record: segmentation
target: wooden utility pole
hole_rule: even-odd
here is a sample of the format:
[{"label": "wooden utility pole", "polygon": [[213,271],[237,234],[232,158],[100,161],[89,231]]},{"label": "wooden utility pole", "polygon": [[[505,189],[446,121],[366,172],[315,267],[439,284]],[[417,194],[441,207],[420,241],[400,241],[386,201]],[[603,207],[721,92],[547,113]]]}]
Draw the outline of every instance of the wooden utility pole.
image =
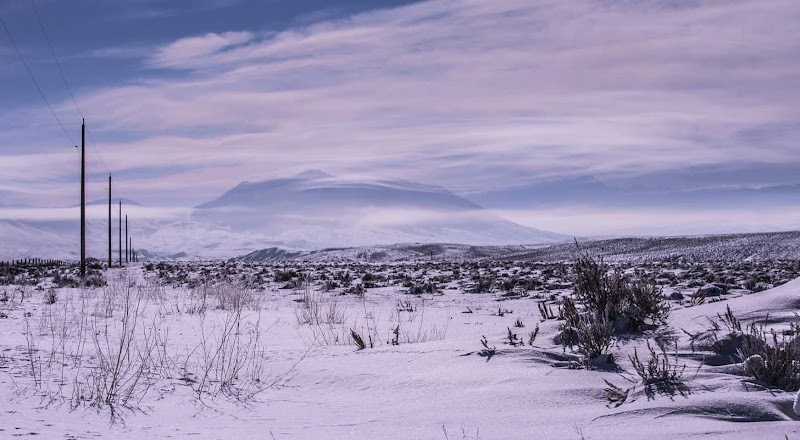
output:
[{"label": "wooden utility pole", "polygon": [[85,120],[82,121],[81,146],[81,232],[80,255],[81,259],[80,264],[80,272],[81,282],[85,281],[86,267],[86,211],[85,188]]},{"label": "wooden utility pole", "polygon": [[128,228],[128,217],[126,213],[125,218],[125,259],[126,263],[130,261],[129,256],[129,249]]},{"label": "wooden utility pole", "polygon": [[119,201],[119,251],[118,249],[119,257],[119,265],[121,268],[123,264],[122,257],[122,207],[121,198]]},{"label": "wooden utility pole", "polygon": [[112,178],[109,173],[108,186],[108,249],[108,267],[111,268],[112,266]]}]

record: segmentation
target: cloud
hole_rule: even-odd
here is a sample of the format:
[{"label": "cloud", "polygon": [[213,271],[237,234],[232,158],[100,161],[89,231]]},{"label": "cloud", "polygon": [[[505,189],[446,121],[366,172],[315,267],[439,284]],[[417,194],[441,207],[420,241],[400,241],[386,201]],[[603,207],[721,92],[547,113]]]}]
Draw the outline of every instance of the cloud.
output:
[{"label": "cloud", "polygon": [[255,36],[249,32],[226,32],[221,34],[213,33],[209,33],[202,36],[183,38],[160,48],[153,57],[149,60],[150,65],[157,67],[172,67],[190,64],[196,60],[200,60],[218,54],[231,47],[245,43],[251,40]]},{"label": "cloud", "polygon": [[[695,166],[750,162],[760,164],[798,163],[795,141],[800,110],[800,53],[795,26],[800,16],[795,0],[710,0],[680,3],[655,0],[619,3],[605,2],[435,0],[297,27],[281,33],[242,31],[189,36],[154,48],[142,64],[151,70],[147,80],[94,90],[81,101],[102,142],[101,151],[113,173],[150,167],[161,170],[161,178],[144,181],[131,178],[122,183],[132,191],[143,190],[165,202],[181,203],[223,191],[239,182],[320,167],[335,174],[361,174],[434,183],[466,191],[573,175],[638,176]],[[20,168],[30,181],[49,174],[30,166]],[[184,169],[168,170],[163,164],[180,164]]]},{"label": "cloud", "polygon": [[777,207],[755,211],[736,207],[726,208],[681,210],[650,208],[646,209],[626,208],[603,209],[595,207],[585,207],[575,206],[563,208],[550,208],[531,210],[494,210],[493,213],[523,225],[572,234],[578,237],[638,236],[693,235],[779,231],[795,231],[800,220],[800,209],[792,207]]},{"label": "cloud", "polygon": [[[77,222],[80,217],[79,207],[61,208],[12,208],[2,207],[0,211],[0,220],[29,221],[39,222],[44,221],[62,221]],[[129,215],[131,219],[142,220],[159,220],[164,221],[185,218],[190,212],[184,208],[159,208],[139,206],[125,206],[123,215]],[[108,215],[107,206],[97,205],[91,205],[86,208],[87,220],[100,220],[107,221]],[[116,206],[113,211],[114,222],[118,219]]]}]

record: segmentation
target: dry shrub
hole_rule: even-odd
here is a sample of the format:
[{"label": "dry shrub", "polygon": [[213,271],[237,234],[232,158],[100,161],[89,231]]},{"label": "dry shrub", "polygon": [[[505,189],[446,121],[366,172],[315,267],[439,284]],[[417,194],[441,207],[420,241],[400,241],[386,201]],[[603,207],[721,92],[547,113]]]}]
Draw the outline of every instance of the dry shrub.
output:
[{"label": "dry shrub", "polygon": [[305,290],[295,309],[295,314],[299,325],[326,325],[341,324],[345,322],[345,312],[339,304],[337,296],[327,295],[317,291]]},{"label": "dry shrub", "polygon": [[[763,359],[763,368],[747,369],[746,372],[757,380],[769,385],[788,391],[797,391],[800,387],[800,348],[797,337],[791,339],[784,333],[779,336],[774,330],[767,331],[765,324],[750,323],[742,339],[741,358],[747,359],[756,354]],[[793,325],[790,333],[796,335],[799,329],[797,325]]]},{"label": "dry shrub", "polygon": [[575,299],[583,306],[580,311],[575,301],[565,297],[561,309],[561,315],[564,319],[559,337],[561,343],[566,346],[577,346],[579,351],[590,361],[604,355],[612,344],[615,331],[639,331],[647,327],[662,324],[666,321],[669,313],[669,303],[653,280],[647,279],[633,279],[618,270],[612,270],[603,260],[584,253],[575,261],[573,282]]},{"label": "dry shrub", "polygon": [[590,361],[604,355],[613,343],[613,326],[607,316],[597,311],[593,312],[579,313],[575,304],[568,296],[563,302],[561,310],[564,320],[558,342],[565,346],[576,346],[579,352]]},{"label": "dry shrub", "polygon": [[254,305],[255,299],[253,292],[249,289],[239,284],[227,283],[215,284],[214,292],[218,303],[219,310],[240,310],[245,307],[250,307]]},{"label": "dry shrub", "polygon": [[659,325],[664,323],[668,317],[670,308],[668,300],[664,296],[660,287],[651,279],[633,279],[618,270],[613,270],[600,258],[595,258],[585,252],[575,262],[574,288],[575,296],[586,308],[591,313],[598,312],[605,315],[610,321],[623,330],[638,331],[649,325]]}]

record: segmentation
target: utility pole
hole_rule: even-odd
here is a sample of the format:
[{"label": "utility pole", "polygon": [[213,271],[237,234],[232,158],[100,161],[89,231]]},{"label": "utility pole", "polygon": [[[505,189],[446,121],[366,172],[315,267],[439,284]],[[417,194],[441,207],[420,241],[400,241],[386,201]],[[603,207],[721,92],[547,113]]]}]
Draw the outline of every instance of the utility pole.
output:
[{"label": "utility pole", "polygon": [[108,247],[108,268],[112,268],[112,179],[111,174],[109,174],[108,183]]},{"label": "utility pole", "polygon": [[119,251],[118,249],[119,257],[119,266],[121,267],[123,266],[122,257],[122,203],[120,198],[119,203]]},{"label": "utility pole", "polygon": [[129,261],[129,249],[128,228],[128,217],[126,213],[125,218],[125,242],[126,240],[125,247],[125,260],[127,264]]},{"label": "utility pole", "polygon": [[81,140],[81,234],[80,253],[81,257],[80,268],[80,275],[82,283],[85,281],[86,267],[86,211],[85,188],[85,120],[82,121]]}]

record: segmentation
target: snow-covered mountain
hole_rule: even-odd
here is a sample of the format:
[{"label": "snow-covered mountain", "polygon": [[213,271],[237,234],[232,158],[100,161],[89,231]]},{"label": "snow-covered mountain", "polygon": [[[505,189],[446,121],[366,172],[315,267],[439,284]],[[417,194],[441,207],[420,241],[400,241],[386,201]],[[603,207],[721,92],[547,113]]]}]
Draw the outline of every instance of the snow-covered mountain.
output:
[{"label": "snow-covered mountain", "polygon": [[[0,261],[28,258],[47,258],[68,260],[79,257],[79,245],[74,245],[79,242],[79,233],[69,234],[62,234],[63,226],[57,222],[0,219]],[[76,224],[76,232],[80,225]]]},{"label": "snow-covered mountain", "polygon": [[295,242],[302,247],[313,248],[336,246],[356,246],[406,242],[444,242],[489,245],[533,243],[551,243],[568,240],[567,236],[523,226],[493,215],[478,205],[452,193],[441,187],[402,181],[358,181],[337,178],[323,172],[314,170],[289,177],[252,182],[243,182],[214,200],[197,206],[192,215],[192,220],[226,227],[232,230],[259,233],[278,241]]}]

